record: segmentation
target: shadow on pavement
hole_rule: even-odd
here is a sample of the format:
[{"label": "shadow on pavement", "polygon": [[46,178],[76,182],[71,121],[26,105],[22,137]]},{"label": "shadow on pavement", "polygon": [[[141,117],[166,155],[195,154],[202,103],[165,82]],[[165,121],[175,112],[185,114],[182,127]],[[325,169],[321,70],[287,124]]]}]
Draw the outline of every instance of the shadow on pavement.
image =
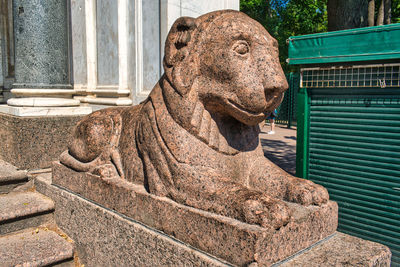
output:
[{"label": "shadow on pavement", "polygon": [[296,130],[278,126],[276,129],[276,134],[272,135],[265,134],[267,133],[269,127],[264,126],[262,129],[262,132],[260,136],[261,145],[262,145],[265,157],[277,165],[290,174],[295,175],[296,169]]}]

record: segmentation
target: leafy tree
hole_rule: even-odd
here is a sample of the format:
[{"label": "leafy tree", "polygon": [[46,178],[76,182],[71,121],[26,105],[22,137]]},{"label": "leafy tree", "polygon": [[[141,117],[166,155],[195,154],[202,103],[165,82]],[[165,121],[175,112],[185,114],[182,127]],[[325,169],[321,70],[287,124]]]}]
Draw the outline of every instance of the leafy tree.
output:
[{"label": "leafy tree", "polygon": [[394,23],[400,23],[400,0],[393,0],[392,3],[391,18],[391,22]]},{"label": "leafy tree", "polygon": [[394,18],[394,22],[398,21],[398,16],[399,0],[328,0],[327,4],[328,8],[328,30],[331,31],[371,26],[389,24],[392,22],[392,17]]},{"label": "leafy tree", "polygon": [[326,31],[327,27],[327,17],[326,0],[241,0],[240,5],[241,11],[245,13],[262,24],[274,38],[276,38],[279,44],[280,58],[281,64],[285,71],[287,71],[291,68],[285,63],[288,56],[288,49],[287,40],[290,36],[307,34]]},{"label": "leafy tree", "polygon": [[328,14],[328,31],[334,31],[346,29],[357,28],[368,26],[368,0],[328,0],[327,4]]},{"label": "leafy tree", "polygon": [[328,31],[328,14],[330,14],[330,30],[335,30],[368,26],[372,23],[376,26],[376,21],[386,24],[390,23],[400,23],[400,0],[240,0],[240,10],[245,13],[262,24],[275,39],[279,42],[280,58],[281,64],[286,72],[291,68],[285,63],[288,56],[288,49],[287,40],[290,36],[294,36]]}]

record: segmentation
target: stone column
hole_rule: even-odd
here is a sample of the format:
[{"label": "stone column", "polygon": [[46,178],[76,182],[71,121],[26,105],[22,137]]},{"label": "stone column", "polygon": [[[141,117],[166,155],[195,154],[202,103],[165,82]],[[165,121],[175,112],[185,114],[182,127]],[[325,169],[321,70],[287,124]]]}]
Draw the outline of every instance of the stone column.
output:
[{"label": "stone column", "polygon": [[13,76],[14,74],[14,56],[13,44],[12,15],[12,1],[0,0],[0,64],[0,103],[4,103],[10,96],[10,89],[14,80]]},{"label": "stone column", "polygon": [[1,13],[3,34],[5,42],[3,44],[3,58],[4,88],[10,88],[14,98],[9,98],[6,105],[0,105],[0,159],[10,163],[21,169],[30,169],[47,168],[51,166],[51,162],[57,159],[61,153],[67,149],[67,145],[72,137],[71,133],[75,124],[81,119],[83,115],[91,112],[93,108],[86,106],[80,106],[80,101],[72,98],[74,91],[71,85],[71,74],[69,38],[69,6],[70,0],[0,0]]},{"label": "stone column", "polygon": [[[80,101],[72,98],[73,91],[71,83],[71,69],[69,57],[69,0],[48,1],[40,0],[14,0],[12,8],[13,16],[15,63],[15,81],[11,91],[17,98],[12,98],[7,101],[8,105],[14,107],[52,107],[51,115],[73,115],[63,110],[56,111],[54,107],[79,106]],[[21,115],[19,108],[9,108],[10,114],[17,115]],[[35,111],[34,115],[40,115],[42,114]],[[49,114],[47,109],[44,114]],[[86,109],[83,113],[89,113]],[[76,115],[76,109],[70,109],[75,111]]]},{"label": "stone column", "polygon": [[0,103],[3,103],[4,101],[3,91],[4,85],[3,62],[3,58],[4,58],[2,50],[3,44],[3,40],[1,29],[0,32]]}]

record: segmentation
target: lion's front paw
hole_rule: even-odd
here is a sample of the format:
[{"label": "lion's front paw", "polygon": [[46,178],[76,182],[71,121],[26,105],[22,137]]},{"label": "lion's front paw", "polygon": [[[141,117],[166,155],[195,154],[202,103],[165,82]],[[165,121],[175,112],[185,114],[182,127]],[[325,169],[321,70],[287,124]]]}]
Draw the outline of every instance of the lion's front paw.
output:
[{"label": "lion's front paw", "polygon": [[273,227],[274,229],[278,229],[288,223],[290,219],[291,215],[291,211],[288,207],[283,201],[276,199],[263,195],[262,195],[257,198],[254,198],[246,200],[243,205],[243,210],[246,222],[248,223],[261,225],[263,227]]},{"label": "lion's front paw", "polygon": [[297,178],[292,182],[288,184],[287,193],[287,200],[293,202],[299,203],[303,205],[312,205],[310,204],[320,205],[327,202],[329,199],[329,195],[327,189],[320,185],[316,184],[311,181],[303,179]]},{"label": "lion's front paw", "polygon": [[105,164],[98,166],[91,172],[94,174],[106,179],[117,178],[119,178],[120,177],[114,165],[112,164]]}]

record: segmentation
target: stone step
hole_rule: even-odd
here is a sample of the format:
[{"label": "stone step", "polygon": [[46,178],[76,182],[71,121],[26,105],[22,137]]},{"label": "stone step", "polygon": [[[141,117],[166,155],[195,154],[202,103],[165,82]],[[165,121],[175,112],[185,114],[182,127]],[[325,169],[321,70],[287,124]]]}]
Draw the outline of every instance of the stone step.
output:
[{"label": "stone step", "polygon": [[279,263],[274,264],[272,267],[300,267],[304,266],[311,267],[330,266],[353,267],[386,267],[390,266],[391,257],[391,253],[389,248],[381,244],[359,238],[342,233],[338,232],[329,237]]},{"label": "stone step", "polygon": [[0,196],[0,236],[6,234],[26,228],[31,227],[36,227],[40,225],[49,223],[53,221],[54,201],[39,193],[26,191],[27,192],[11,192]]},{"label": "stone step", "polygon": [[4,194],[10,192],[16,188],[23,185],[28,182],[27,170],[19,170],[14,166],[0,159],[0,194]]},{"label": "stone step", "polygon": [[24,230],[23,232],[15,233],[0,237],[0,266],[57,266],[70,267],[74,266],[74,261],[73,256],[74,250],[74,246],[72,242],[66,240],[65,235],[60,235],[53,231],[46,228],[32,228]]}]

